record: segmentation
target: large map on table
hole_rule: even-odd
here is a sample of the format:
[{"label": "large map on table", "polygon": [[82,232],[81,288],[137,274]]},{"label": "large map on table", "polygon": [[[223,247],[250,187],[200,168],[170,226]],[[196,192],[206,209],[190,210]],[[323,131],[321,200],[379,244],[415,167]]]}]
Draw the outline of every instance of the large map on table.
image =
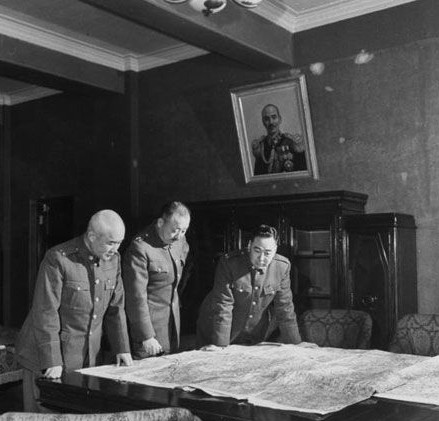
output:
[{"label": "large map on table", "polygon": [[321,414],[333,412],[368,398],[376,392],[384,392],[404,384],[405,380],[399,373],[404,369],[430,358],[375,350],[349,350],[333,348],[306,348],[294,345],[261,344],[249,347],[233,345],[223,349],[217,348],[213,351],[193,351],[136,361],[134,365],[129,367],[103,366],[78,370],[84,374],[124,381],[164,387],[193,387],[215,396],[226,396],[245,400],[256,405],[282,409]]}]

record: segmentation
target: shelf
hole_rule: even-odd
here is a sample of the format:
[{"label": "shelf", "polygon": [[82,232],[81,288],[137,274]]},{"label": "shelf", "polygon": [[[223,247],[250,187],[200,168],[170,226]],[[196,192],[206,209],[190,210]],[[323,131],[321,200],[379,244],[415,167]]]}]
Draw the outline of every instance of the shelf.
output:
[{"label": "shelf", "polygon": [[297,253],[292,256],[295,258],[316,259],[326,258],[330,258],[330,254],[328,253],[323,253],[307,254],[303,254]]},{"label": "shelf", "polygon": [[331,298],[329,293],[310,293],[308,294],[301,294],[300,297],[303,298],[310,298],[325,299],[329,299]]}]

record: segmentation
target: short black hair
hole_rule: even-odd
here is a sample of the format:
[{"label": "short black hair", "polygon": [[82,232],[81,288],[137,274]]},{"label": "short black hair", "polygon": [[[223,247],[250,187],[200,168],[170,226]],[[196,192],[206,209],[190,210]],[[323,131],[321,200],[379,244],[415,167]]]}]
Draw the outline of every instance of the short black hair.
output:
[{"label": "short black hair", "polygon": [[177,214],[181,216],[191,216],[191,213],[189,209],[186,205],[181,202],[177,201],[172,201],[165,203],[162,207],[160,213],[161,218],[165,220],[169,219],[170,218],[175,214]]},{"label": "short black hair", "polygon": [[267,238],[273,238],[277,245],[278,239],[278,234],[277,230],[273,227],[265,224],[261,224],[263,225],[260,225],[252,231],[251,239],[252,243],[256,237]]}]

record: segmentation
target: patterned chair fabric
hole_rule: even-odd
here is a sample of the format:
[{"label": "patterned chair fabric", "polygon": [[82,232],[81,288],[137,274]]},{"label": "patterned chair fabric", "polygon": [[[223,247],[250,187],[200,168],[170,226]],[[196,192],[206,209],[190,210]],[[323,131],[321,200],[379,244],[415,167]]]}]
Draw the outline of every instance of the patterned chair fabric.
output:
[{"label": "patterned chair fabric", "polygon": [[0,325],[0,385],[7,383],[12,382],[18,381],[22,379],[22,371],[15,359],[15,354],[14,356],[15,349],[14,347],[15,339],[18,333],[18,329],[6,327]]},{"label": "patterned chair fabric", "polygon": [[398,321],[395,333],[389,345],[389,352],[412,354],[426,356],[434,356],[439,355],[439,314],[409,314],[404,316]]},{"label": "patterned chair fabric", "polygon": [[342,309],[312,309],[304,312],[299,318],[299,326],[303,340],[307,342],[311,342],[324,347],[333,347],[351,349],[369,349],[372,330],[372,320],[369,314],[362,311]]},{"label": "patterned chair fabric", "polygon": [[21,412],[8,412],[0,416],[0,421],[201,421],[198,417],[194,415],[187,409],[175,407],[176,408],[165,408],[146,410],[121,412],[97,414],[60,414],[56,413],[50,414],[27,413]]}]

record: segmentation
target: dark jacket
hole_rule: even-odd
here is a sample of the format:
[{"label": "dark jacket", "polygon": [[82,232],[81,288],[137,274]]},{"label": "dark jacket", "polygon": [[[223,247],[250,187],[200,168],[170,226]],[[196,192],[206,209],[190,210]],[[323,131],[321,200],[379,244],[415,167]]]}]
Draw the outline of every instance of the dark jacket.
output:
[{"label": "dark jacket", "polygon": [[54,366],[63,366],[68,371],[88,366],[94,366],[100,350],[103,322],[111,345],[115,354],[130,352],[124,308],[124,296],[120,265],[120,257],[118,253],[109,261],[96,261],[87,248],[81,236],[48,250],[41,264],[36,282],[32,307],[23,325],[16,343],[16,352],[18,360],[24,367],[36,372]]},{"label": "dark jacket", "polygon": [[288,259],[276,254],[265,272],[261,274],[252,267],[247,251],[236,251],[221,258],[216,270],[213,290],[206,297],[201,306],[197,324],[197,342],[199,346],[210,344],[221,346],[243,343],[249,344],[261,342],[266,339],[270,318],[269,308],[273,306],[273,312],[281,330],[283,341],[287,343],[300,343],[301,339],[299,334],[290,285],[290,263]]},{"label": "dark jacket", "polygon": [[178,349],[180,328],[180,317],[179,300],[177,288],[181,278],[189,247],[185,238],[170,245],[164,244],[157,233],[155,222],[134,238],[123,257],[123,278],[126,294],[126,308],[132,345],[133,356],[137,358],[145,357],[143,350],[142,341],[155,337],[162,346],[165,352],[173,352]]},{"label": "dark jacket", "polygon": [[259,175],[275,173],[298,171],[303,171],[307,169],[305,143],[302,135],[298,134],[281,133],[278,137],[276,145],[272,147],[271,140],[266,135],[252,142],[252,150],[255,158],[254,175]]}]

